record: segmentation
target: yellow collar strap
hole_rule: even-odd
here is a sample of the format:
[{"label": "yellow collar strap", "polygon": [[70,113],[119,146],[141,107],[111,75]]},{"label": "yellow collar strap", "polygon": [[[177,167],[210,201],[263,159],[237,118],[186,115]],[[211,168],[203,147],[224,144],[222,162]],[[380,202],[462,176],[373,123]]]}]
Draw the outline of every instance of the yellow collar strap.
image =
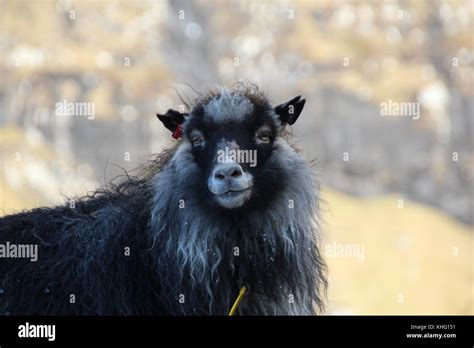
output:
[{"label": "yellow collar strap", "polygon": [[237,308],[245,294],[247,290],[246,286],[242,286],[242,287],[239,292],[239,294],[234,303],[232,307],[229,312],[228,316],[233,316],[235,313],[237,309]]}]

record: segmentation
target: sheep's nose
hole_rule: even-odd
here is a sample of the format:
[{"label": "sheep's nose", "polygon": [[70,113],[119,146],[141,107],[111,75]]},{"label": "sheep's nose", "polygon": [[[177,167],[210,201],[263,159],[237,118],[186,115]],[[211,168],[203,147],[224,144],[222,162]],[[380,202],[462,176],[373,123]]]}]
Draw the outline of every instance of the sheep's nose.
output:
[{"label": "sheep's nose", "polygon": [[221,163],[223,164],[218,164],[214,170],[214,178],[218,180],[223,180],[221,181],[227,180],[236,179],[243,175],[243,173],[242,169],[240,165],[236,163]]}]

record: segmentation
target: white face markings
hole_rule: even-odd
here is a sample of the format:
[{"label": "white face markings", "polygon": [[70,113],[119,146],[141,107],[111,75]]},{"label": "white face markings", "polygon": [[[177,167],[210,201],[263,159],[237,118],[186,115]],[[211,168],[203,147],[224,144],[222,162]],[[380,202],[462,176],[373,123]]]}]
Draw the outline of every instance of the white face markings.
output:
[{"label": "white face markings", "polygon": [[215,201],[221,206],[228,209],[236,208],[242,206],[250,197],[252,193],[253,177],[250,173],[242,168],[240,155],[242,151],[250,151],[248,150],[241,150],[239,145],[234,139],[230,140],[223,138],[218,143],[214,167],[208,179],[208,187],[210,191],[214,196]]},{"label": "white face markings", "polygon": [[204,107],[205,116],[215,122],[238,121],[242,120],[253,112],[254,107],[251,101],[244,96],[228,91],[223,91],[220,95],[210,100]]},{"label": "white face markings", "polygon": [[[255,105],[252,98],[234,91],[223,91],[199,105],[202,109],[198,110],[195,117],[203,118],[204,123],[208,126],[207,131],[201,131],[197,128],[191,129],[187,137],[190,153],[193,148],[205,147],[209,144],[215,144],[214,153],[205,152],[193,152],[193,156],[198,156],[203,161],[213,161],[205,170],[209,170],[207,181],[207,186],[215,201],[221,206],[229,209],[239,207],[245,204],[253,194],[254,176],[255,169],[258,165],[257,146],[271,143],[274,138],[272,120],[267,118],[269,114],[272,119],[277,117],[263,99],[260,107],[266,115],[255,115],[267,121],[256,130],[252,126],[250,119],[260,105],[257,100]],[[190,116],[185,122],[190,122],[193,116],[192,112]],[[222,133],[216,135],[222,125]],[[200,127],[193,123],[189,127]],[[280,123],[275,123],[278,128]],[[203,156],[209,156],[208,160]]]}]

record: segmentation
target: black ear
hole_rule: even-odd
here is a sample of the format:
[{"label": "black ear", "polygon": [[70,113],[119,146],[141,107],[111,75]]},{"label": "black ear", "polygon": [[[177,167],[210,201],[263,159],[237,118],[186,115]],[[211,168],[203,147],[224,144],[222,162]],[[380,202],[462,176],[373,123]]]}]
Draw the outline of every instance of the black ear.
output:
[{"label": "black ear", "polygon": [[279,105],[274,108],[275,113],[278,115],[282,124],[287,124],[292,125],[295,123],[302,111],[306,101],[305,99],[301,99],[301,96],[298,96],[285,103]]},{"label": "black ear", "polygon": [[175,110],[170,109],[164,114],[157,114],[158,119],[164,124],[164,126],[172,132],[175,132],[179,125],[183,123],[187,114],[181,113]]}]

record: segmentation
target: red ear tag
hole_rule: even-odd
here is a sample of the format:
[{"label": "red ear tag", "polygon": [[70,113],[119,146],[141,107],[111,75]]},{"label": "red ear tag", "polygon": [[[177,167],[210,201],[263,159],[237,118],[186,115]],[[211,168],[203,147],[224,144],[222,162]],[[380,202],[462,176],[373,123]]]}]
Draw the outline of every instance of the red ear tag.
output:
[{"label": "red ear tag", "polygon": [[174,139],[178,139],[182,137],[182,126],[180,123],[176,128],[174,132],[173,131],[172,136]]}]

